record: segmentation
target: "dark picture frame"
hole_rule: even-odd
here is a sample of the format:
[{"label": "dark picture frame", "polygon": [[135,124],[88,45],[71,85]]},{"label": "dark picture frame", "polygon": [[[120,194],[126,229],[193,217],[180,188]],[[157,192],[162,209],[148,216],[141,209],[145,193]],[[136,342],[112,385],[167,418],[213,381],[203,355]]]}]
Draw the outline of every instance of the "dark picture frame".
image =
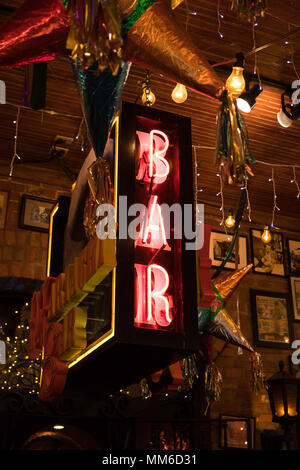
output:
[{"label": "dark picture frame", "polygon": [[290,276],[299,276],[300,278],[300,240],[288,239],[287,240],[288,264],[288,268]]},{"label": "dark picture frame", "polygon": [[21,201],[20,213],[19,218],[19,227],[25,229],[33,231],[37,231],[47,233],[49,230],[49,218],[51,210],[56,201],[48,199],[36,197],[35,196],[23,195]]},{"label": "dark picture frame", "polygon": [[4,229],[5,227],[7,211],[8,201],[8,197],[9,193],[6,191],[2,191],[1,189],[0,194],[0,229]]},{"label": "dark picture frame", "polygon": [[[232,236],[233,235],[218,231],[212,231],[210,241],[209,255],[212,262],[212,266],[218,266],[221,264],[230,245],[232,240]],[[239,268],[245,267],[248,263],[248,237],[244,235],[239,235],[239,256],[240,260],[239,264]],[[235,262],[235,249],[229,259],[229,260],[226,264],[224,269],[236,269]],[[230,238],[230,240],[227,239]]]},{"label": "dark picture frame", "polygon": [[251,450],[255,449],[255,445],[256,439],[255,435],[256,431],[256,418],[254,417],[239,416],[225,415],[219,414],[219,447],[222,449],[226,449]]},{"label": "dark picture frame", "polygon": [[293,321],[298,322],[300,322],[300,277],[295,276],[291,276],[290,279],[290,290],[292,298],[293,312]]},{"label": "dark picture frame", "polygon": [[263,230],[257,229],[250,229],[251,253],[251,261],[253,265],[253,271],[256,273],[272,276],[277,276],[284,277],[286,274],[284,248],[284,241],[282,233],[278,232],[272,232],[272,240],[268,243],[264,243],[261,239],[261,235],[263,234]]},{"label": "dark picture frame", "polygon": [[253,340],[254,346],[259,347],[290,349],[293,340],[292,319],[292,312],[291,299],[289,293],[282,293],[250,289],[250,295],[253,324]]}]

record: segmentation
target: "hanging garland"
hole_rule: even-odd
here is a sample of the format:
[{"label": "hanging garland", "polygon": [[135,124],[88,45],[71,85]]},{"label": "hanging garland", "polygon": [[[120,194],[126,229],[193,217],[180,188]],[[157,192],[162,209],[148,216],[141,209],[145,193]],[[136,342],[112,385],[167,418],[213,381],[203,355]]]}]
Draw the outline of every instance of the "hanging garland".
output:
[{"label": "hanging garland", "polygon": [[255,159],[251,154],[247,126],[237,108],[236,101],[228,91],[224,90],[221,99],[222,102],[217,115],[216,146],[216,163],[224,169],[223,175],[229,184],[238,184],[243,186],[250,175],[253,176],[253,173],[247,162],[255,163]]},{"label": "hanging garland", "polygon": [[205,392],[207,403],[206,408],[203,415],[206,415],[210,405],[214,401],[219,401],[221,396],[222,384],[222,375],[217,366],[213,363],[206,365],[205,376]]},{"label": "hanging garland", "polygon": [[267,9],[267,0],[231,0],[231,9],[237,11],[240,17],[249,21],[251,20],[253,16],[259,16],[264,17],[265,13]]},{"label": "hanging garland", "polygon": [[196,356],[197,355],[193,354],[192,355],[187,357],[180,360],[180,365],[182,373],[184,380],[184,384],[183,388],[186,390],[192,389],[193,385],[194,385],[195,381],[199,379],[199,374],[198,369],[196,363]]},{"label": "hanging garland", "polygon": [[237,239],[239,228],[241,223],[244,210],[247,200],[247,195],[245,190],[241,190],[239,205],[237,211],[235,215],[235,221],[234,232],[231,244],[230,245],[222,262],[218,267],[212,276],[212,280],[213,279],[217,278],[224,268],[231,255]]},{"label": "hanging garland", "polygon": [[265,377],[262,358],[260,354],[257,352],[255,352],[250,355],[249,361],[250,381],[252,391],[258,394],[259,392],[267,389],[266,377]]}]

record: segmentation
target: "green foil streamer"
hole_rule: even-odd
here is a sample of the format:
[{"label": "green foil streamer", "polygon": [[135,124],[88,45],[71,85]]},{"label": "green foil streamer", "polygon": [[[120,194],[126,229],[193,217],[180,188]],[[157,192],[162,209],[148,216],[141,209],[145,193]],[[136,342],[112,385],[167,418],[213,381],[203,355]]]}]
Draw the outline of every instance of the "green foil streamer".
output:
[{"label": "green foil streamer", "polygon": [[224,307],[225,306],[225,302],[223,298],[216,287],[212,284],[213,289],[216,295],[215,303],[214,301],[209,308],[198,308],[198,330],[201,331],[205,331],[205,330],[208,326],[215,318],[218,314]]},{"label": "green foil streamer", "polygon": [[122,37],[125,38],[128,33],[130,29],[143,14],[148,8],[158,0],[138,0],[135,9],[128,18],[125,19],[122,24]]},{"label": "green foil streamer", "polygon": [[[129,30],[142,15],[151,5],[157,1],[158,0],[138,0],[137,3],[135,10],[131,13],[131,15],[123,21],[122,26],[122,35],[124,39],[128,33]],[[61,0],[67,10],[68,6],[69,1],[67,0]]]}]

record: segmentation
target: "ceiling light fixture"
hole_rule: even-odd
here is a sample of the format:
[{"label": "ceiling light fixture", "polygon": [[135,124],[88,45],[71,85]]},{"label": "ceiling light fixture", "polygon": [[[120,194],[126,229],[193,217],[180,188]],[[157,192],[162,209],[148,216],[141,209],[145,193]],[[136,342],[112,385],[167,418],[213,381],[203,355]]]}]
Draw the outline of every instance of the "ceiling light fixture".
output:
[{"label": "ceiling light fixture", "polygon": [[256,103],[256,99],[260,94],[263,90],[263,89],[259,84],[255,84],[251,89],[252,90],[244,91],[237,99],[237,105],[240,111],[247,113],[248,113],[252,110]]},{"label": "ceiling light fixture", "polygon": [[244,56],[242,53],[238,53],[237,55],[236,53],[236,59],[237,59],[232,69],[232,73],[231,74],[228,78],[226,82],[226,89],[231,93],[234,95],[239,95],[244,91],[245,87],[245,80],[243,75],[244,67]]},{"label": "ceiling light fixture", "polygon": [[266,226],[265,225],[263,233],[261,237],[261,240],[266,244],[270,242],[272,238],[271,234],[269,230],[269,228],[270,227]]},{"label": "ceiling light fixture", "polygon": [[186,88],[183,84],[177,83],[172,92],[171,96],[174,102],[178,103],[182,103],[186,101],[187,97],[187,92]]},{"label": "ceiling light fixture", "polygon": [[141,98],[143,105],[147,106],[151,106],[155,103],[156,99],[155,95],[154,94],[151,90],[150,81],[150,71],[148,70],[146,70],[146,77],[143,83],[142,84],[142,94]]},{"label": "ceiling light fixture", "polygon": [[235,223],[235,219],[233,215],[233,212],[231,211],[229,211],[229,214],[225,221],[225,224],[227,228],[231,228],[234,227]]},{"label": "ceiling light fixture", "polygon": [[[298,90],[289,86],[281,96],[281,110],[277,114],[277,119],[279,124],[283,127],[287,128],[291,126],[293,122],[300,116],[300,103],[296,104],[293,103],[293,95]],[[286,103],[285,98],[291,99],[291,103]]]}]

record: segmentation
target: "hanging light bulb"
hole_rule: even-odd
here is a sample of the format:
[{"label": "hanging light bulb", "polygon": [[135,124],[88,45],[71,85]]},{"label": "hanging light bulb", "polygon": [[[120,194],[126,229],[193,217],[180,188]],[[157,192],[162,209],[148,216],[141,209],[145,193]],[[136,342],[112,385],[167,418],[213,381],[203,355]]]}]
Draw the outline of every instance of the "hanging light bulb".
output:
[{"label": "hanging light bulb", "polygon": [[155,103],[156,99],[155,95],[154,94],[150,89],[148,90],[145,88],[143,91],[142,98],[141,98],[143,105],[150,106],[151,106]]},{"label": "hanging light bulb", "polygon": [[246,91],[241,94],[237,99],[237,105],[240,111],[244,112],[249,113],[255,105],[256,103],[256,99],[263,90],[264,89],[257,84],[252,87],[250,91]]},{"label": "hanging light bulb", "polygon": [[229,211],[229,214],[225,221],[225,224],[227,228],[232,228],[235,224],[235,219],[233,215],[233,212],[231,211]]},{"label": "hanging light bulb", "polygon": [[156,99],[155,95],[154,94],[151,90],[150,83],[150,71],[148,70],[146,70],[146,76],[145,80],[142,84],[142,90],[143,90],[141,98],[143,105],[147,106],[151,106],[155,103]]},{"label": "hanging light bulb", "polygon": [[238,53],[236,56],[237,60],[232,69],[232,73],[231,74],[228,78],[226,82],[226,88],[230,93],[239,95],[244,91],[245,87],[245,80],[243,75],[244,67],[243,69],[244,63],[244,57],[242,53]]},{"label": "hanging light bulb", "polygon": [[272,237],[268,226],[265,226],[264,229],[263,233],[261,237],[261,240],[265,243],[267,244],[268,243],[271,241]]},{"label": "hanging light bulb", "polygon": [[231,74],[228,78],[226,82],[226,89],[230,92],[234,94],[241,94],[244,90],[245,86],[245,82],[243,74],[243,67],[236,67],[234,66]]},{"label": "hanging light bulb", "polygon": [[186,101],[187,97],[187,92],[186,88],[183,84],[177,83],[172,92],[171,96],[174,102],[178,103],[182,103]]}]

